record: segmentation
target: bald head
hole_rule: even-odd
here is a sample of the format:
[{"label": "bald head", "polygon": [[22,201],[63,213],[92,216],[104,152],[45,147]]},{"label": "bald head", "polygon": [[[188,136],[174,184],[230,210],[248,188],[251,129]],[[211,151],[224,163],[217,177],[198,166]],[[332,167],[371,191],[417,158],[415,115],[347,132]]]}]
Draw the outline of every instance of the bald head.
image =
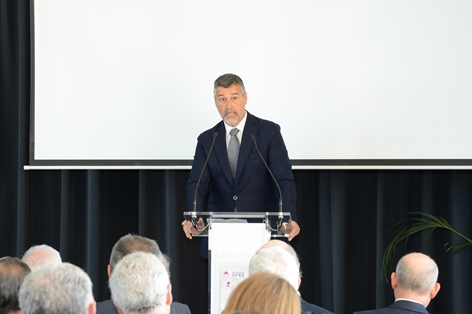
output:
[{"label": "bald head", "polygon": [[292,256],[295,260],[298,266],[299,263],[299,260],[297,255],[295,251],[292,246],[285,242],[280,240],[270,240],[261,247],[261,248],[280,247],[282,248],[292,255]]},{"label": "bald head", "polygon": [[396,298],[409,298],[423,303],[426,307],[429,303],[431,299],[435,297],[440,287],[437,281],[439,272],[436,263],[427,255],[420,253],[410,253],[401,258],[397,265],[395,273],[392,274],[392,288],[394,289]]},{"label": "bald head", "polygon": [[291,284],[295,290],[298,290],[299,282],[299,272],[298,265],[290,254],[282,248],[277,246],[259,249],[252,257],[249,264],[249,274],[251,275],[260,272],[267,272],[279,275]]},{"label": "bald head", "polygon": [[38,270],[48,266],[54,266],[62,264],[62,260],[59,252],[53,248],[45,244],[40,245],[34,246],[27,250],[23,256],[22,261],[26,263],[30,267],[32,271]]},{"label": "bald head", "polygon": [[401,258],[397,265],[396,270],[398,285],[400,288],[414,291],[420,294],[427,294],[432,289],[438,278],[438,268],[435,262],[429,257],[421,253],[411,253]]}]

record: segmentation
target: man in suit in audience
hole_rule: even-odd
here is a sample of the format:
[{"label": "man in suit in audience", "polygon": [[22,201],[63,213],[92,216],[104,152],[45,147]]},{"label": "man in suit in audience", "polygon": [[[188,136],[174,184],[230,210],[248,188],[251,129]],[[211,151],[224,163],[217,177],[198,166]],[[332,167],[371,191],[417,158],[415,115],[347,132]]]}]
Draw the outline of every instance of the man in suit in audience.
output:
[{"label": "man in suit in audience", "polygon": [[[138,251],[151,253],[161,260],[161,261],[166,268],[168,274],[170,274],[170,263],[168,257],[160,251],[158,244],[154,240],[137,235],[128,234],[119,239],[115,244],[112,250],[109,263],[107,270],[110,279],[116,266],[125,256]],[[111,299],[97,303],[97,314],[119,314]],[[171,307],[171,314],[191,314],[190,310],[188,306],[184,304],[176,302],[172,302]]]},{"label": "man in suit in audience", "polygon": [[172,301],[171,285],[169,279],[169,275],[162,261],[152,253],[140,252],[135,252],[125,256],[117,265],[114,270],[109,282],[110,289],[113,301],[120,314],[169,314]]},{"label": "man in suit in audience", "polygon": [[391,275],[391,285],[394,291],[395,302],[387,308],[367,311],[353,312],[359,314],[404,314],[421,313],[428,314],[426,308],[439,291],[440,285],[437,281],[439,271],[435,262],[428,256],[421,253],[411,253],[402,257],[398,263],[395,271]]},{"label": "man in suit in audience", "polygon": [[18,296],[19,290],[26,275],[30,273],[31,271],[29,266],[18,258],[8,256],[0,258],[0,314],[12,314],[21,313],[19,305]]},{"label": "man in suit in audience", "polygon": [[35,271],[47,266],[52,266],[61,264],[62,260],[59,252],[53,248],[45,244],[33,246],[26,251],[21,260],[26,263],[31,269],[31,271]]},{"label": "man in suit in audience", "polygon": [[76,266],[68,263],[62,263],[62,264],[45,268],[32,272],[26,276],[19,291],[19,303],[23,314],[35,314],[39,313],[56,314],[83,314],[85,313],[92,314],[96,313],[95,303],[92,292],[92,283],[89,277],[83,270]]},{"label": "man in suit in audience", "polygon": [[[288,243],[278,240],[270,240],[260,248],[251,259],[249,269],[249,275],[259,271],[266,271],[278,274],[291,283],[294,288],[298,291],[301,282],[300,269],[299,270],[300,264],[296,252]],[[317,314],[332,314],[332,312],[313,304],[307,302],[300,296],[302,311]]]}]

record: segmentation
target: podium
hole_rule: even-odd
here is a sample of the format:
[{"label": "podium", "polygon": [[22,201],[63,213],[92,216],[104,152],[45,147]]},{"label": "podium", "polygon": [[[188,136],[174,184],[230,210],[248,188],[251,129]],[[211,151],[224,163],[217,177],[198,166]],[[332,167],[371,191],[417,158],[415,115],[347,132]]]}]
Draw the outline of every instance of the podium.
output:
[{"label": "podium", "polygon": [[290,212],[276,212],[184,212],[185,219],[193,223],[197,230],[193,237],[208,237],[209,275],[209,313],[220,314],[225,307],[229,296],[236,285],[248,276],[249,264],[251,258],[260,247],[272,238],[287,237],[290,231],[287,224],[290,220]]}]

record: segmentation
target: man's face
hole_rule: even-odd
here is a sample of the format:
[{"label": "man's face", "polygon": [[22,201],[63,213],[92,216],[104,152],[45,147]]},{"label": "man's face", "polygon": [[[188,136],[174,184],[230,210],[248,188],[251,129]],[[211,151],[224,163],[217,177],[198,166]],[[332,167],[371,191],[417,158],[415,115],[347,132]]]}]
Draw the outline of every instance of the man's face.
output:
[{"label": "man's face", "polygon": [[215,98],[215,103],[218,110],[225,123],[232,127],[236,127],[239,123],[245,116],[245,106],[247,102],[247,93],[242,94],[241,87],[237,84],[233,84],[228,87],[229,88],[219,87],[216,89]]}]

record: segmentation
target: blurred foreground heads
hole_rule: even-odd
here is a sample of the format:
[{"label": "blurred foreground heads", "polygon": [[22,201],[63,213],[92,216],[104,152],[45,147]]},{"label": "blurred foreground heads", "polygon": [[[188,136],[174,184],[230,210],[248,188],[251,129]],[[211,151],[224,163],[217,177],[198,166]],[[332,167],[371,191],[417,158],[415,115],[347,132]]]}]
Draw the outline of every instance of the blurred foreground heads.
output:
[{"label": "blurred foreground heads", "polygon": [[[298,291],[301,282],[300,263],[297,255],[294,249],[289,244],[279,240],[270,240],[259,249],[253,256],[250,261],[249,270],[249,275],[262,271],[270,272],[280,276],[286,280]],[[317,305],[309,303],[302,298],[300,294],[299,295],[302,311],[307,313],[320,314],[331,314],[333,313]]]},{"label": "blurred foreground heads", "polygon": [[166,314],[170,313],[170,306],[172,302],[171,286],[166,268],[160,259],[151,253],[139,252],[135,252],[124,257],[115,267],[109,280],[109,284],[113,301],[119,313],[126,314]]},{"label": "blurred foreground heads", "polygon": [[241,313],[278,314],[278,313],[289,314],[301,314],[301,309],[300,298],[297,292],[290,283],[278,275],[267,272],[260,272],[251,275],[239,284],[238,284],[229,297],[228,302],[222,314]]},{"label": "blurred foreground heads", "polygon": [[25,276],[29,274],[31,271],[29,266],[18,258],[8,256],[0,258],[0,314],[14,314],[21,313],[18,300],[18,293]]},{"label": "blurred foreground heads", "polygon": [[23,314],[36,314],[40,313],[55,314],[95,314],[95,303],[92,292],[92,283],[89,277],[83,270],[76,266],[68,263],[64,263],[59,265],[49,267],[33,272],[26,276],[19,292],[19,303]]},{"label": "blurred foreground heads", "polygon": [[35,271],[41,269],[45,267],[59,265],[62,263],[62,260],[59,252],[53,248],[45,244],[33,246],[26,251],[21,260],[26,263],[31,269],[31,271]]},{"label": "blurred foreground heads", "polygon": [[[159,259],[165,267],[169,276],[170,274],[170,260],[165,254],[161,252],[159,247],[156,241],[152,239],[137,235],[127,234],[119,239],[114,245],[111,253],[109,265],[107,266],[108,277],[111,278],[116,267],[124,257],[135,252],[144,252],[151,253]],[[119,313],[112,299],[97,302],[97,314],[117,314]],[[171,307],[171,314],[191,314],[189,307],[185,304],[176,302],[172,302]]]}]

